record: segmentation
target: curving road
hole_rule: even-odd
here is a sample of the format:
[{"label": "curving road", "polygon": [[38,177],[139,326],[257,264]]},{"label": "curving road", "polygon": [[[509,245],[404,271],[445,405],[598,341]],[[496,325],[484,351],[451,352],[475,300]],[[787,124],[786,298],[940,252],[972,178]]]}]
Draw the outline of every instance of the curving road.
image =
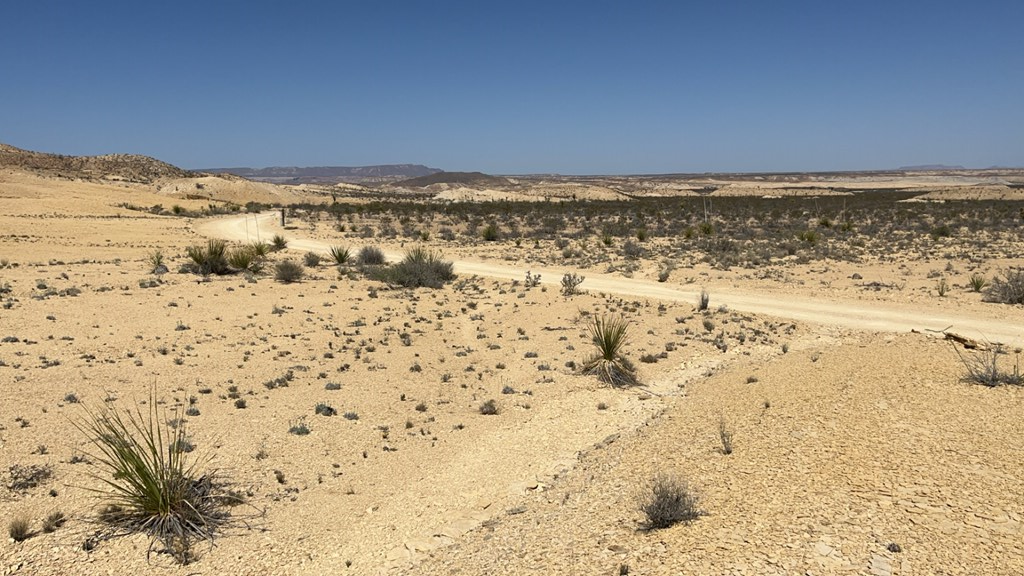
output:
[{"label": "curving road", "polygon": [[[1017,308],[1007,308],[1007,319],[994,320],[922,308],[885,304],[826,300],[797,295],[783,297],[717,288],[712,295],[712,304],[716,306],[724,304],[733,310],[768,315],[816,324],[839,326],[859,330],[885,332],[901,332],[948,329],[959,334],[982,341],[999,342],[1012,346],[1024,346],[1024,319]],[[275,211],[229,217],[201,222],[196,228],[199,233],[212,237],[235,241],[267,240],[275,234],[281,234],[288,238],[289,248],[305,251],[327,252],[329,243],[291,236],[279,226],[279,213]],[[696,303],[700,293],[664,284],[587,272],[582,288],[593,291],[677,302]],[[558,286],[565,271],[538,267],[527,268],[494,263],[459,260],[454,262],[455,273],[505,279],[524,279],[528,270],[541,275],[541,283]],[[398,260],[403,255],[393,252],[384,252],[390,261]]]}]

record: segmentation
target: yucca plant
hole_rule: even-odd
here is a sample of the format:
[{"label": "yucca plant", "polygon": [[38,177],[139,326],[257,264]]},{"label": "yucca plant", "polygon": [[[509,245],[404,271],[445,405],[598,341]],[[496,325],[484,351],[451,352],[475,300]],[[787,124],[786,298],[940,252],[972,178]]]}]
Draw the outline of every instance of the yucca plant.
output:
[{"label": "yucca plant", "polygon": [[221,275],[229,272],[228,263],[226,257],[227,249],[227,245],[225,241],[217,239],[209,239],[206,246],[191,246],[186,249],[186,253],[196,266],[199,273],[205,275],[214,274]]},{"label": "yucca plant", "polygon": [[336,246],[331,246],[329,249],[329,257],[338,265],[343,265],[348,263],[351,257],[351,252],[348,247]]},{"label": "yucca plant", "polygon": [[263,266],[263,258],[258,255],[250,245],[233,248],[228,255],[227,262],[231,267],[241,271],[247,271],[255,273],[260,271]]},{"label": "yucca plant", "polygon": [[423,248],[418,247],[410,250],[406,253],[402,261],[396,264],[382,274],[384,280],[409,288],[424,287],[439,288],[454,278],[453,263],[442,259],[440,255]]},{"label": "yucca plant", "polygon": [[151,273],[156,273],[161,270],[167,271],[166,270],[164,253],[160,249],[156,249],[148,254],[147,259]]},{"label": "yucca plant", "polygon": [[979,293],[988,287],[989,283],[988,279],[984,275],[980,274],[972,274],[969,278],[969,284],[972,291]]},{"label": "yucca plant", "polygon": [[[74,423],[91,444],[90,461],[95,470],[93,476],[105,484],[107,489],[95,489],[109,501],[99,517],[112,527],[106,537],[142,532],[150,535],[149,555],[158,543],[180,563],[185,564],[193,558],[192,545],[196,540],[212,542],[218,531],[226,523],[227,515],[222,510],[222,485],[215,481],[212,474],[200,474],[200,465],[207,463],[208,459],[192,459],[185,451],[175,448],[186,444],[187,426],[176,408],[169,420],[166,412],[157,408],[155,393],[150,394],[147,413],[138,407],[121,413],[108,407],[97,414],[86,409],[86,418]],[[160,422],[175,422],[174,426]]]},{"label": "yucca plant", "polygon": [[278,251],[282,250],[286,248],[288,243],[286,238],[279,234],[277,234],[272,237],[271,244],[273,250]]},{"label": "yucca plant", "polygon": [[622,355],[622,351],[627,341],[628,322],[625,318],[602,316],[592,318],[589,328],[593,343],[597,348],[597,353],[592,357],[584,362],[581,368],[583,373],[597,375],[600,380],[613,386],[627,386],[639,384],[635,371],[634,365]]},{"label": "yucca plant", "polygon": [[261,241],[257,241],[249,244],[249,247],[255,255],[261,258],[267,257],[271,251],[271,247],[268,243]]}]

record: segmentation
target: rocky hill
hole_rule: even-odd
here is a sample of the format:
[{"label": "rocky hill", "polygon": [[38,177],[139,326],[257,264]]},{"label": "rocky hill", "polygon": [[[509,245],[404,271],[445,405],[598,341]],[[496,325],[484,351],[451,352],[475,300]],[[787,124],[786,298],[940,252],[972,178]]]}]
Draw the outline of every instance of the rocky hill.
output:
[{"label": "rocky hill", "polygon": [[0,144],[0,167],[13,168],[67,178],[93,180],[119,180],[142,183],[151,183],[160,178],[168,177],[179,178],[193,176],[193,173],[147,156],[131,154],[111,154],[96,156],[74,156],[28,151],[4,144]]}]

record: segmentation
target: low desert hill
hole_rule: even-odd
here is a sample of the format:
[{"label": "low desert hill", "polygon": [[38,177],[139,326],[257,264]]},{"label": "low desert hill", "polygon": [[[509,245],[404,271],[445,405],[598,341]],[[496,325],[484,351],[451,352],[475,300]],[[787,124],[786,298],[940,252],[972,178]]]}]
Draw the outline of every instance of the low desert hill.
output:
[{"label": "low desert hill", "polygon": [[166,177],[181,178],[192,176],[193,173],[144,155],[128,154],[111,154],[96,156],[72,156],[31,151],[0,143],[0,166],[40,172],[44,174],[74,179],[96,180],[100,179],[150,183],[157,179]]}]

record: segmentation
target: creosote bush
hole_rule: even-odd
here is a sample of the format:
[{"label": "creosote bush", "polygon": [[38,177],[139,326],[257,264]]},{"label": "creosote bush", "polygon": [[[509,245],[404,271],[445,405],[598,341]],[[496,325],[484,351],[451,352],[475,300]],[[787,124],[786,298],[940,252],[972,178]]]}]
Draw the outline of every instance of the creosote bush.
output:
[{"label": "creosote bush", "polygon": [[275,264],[275,279],[283,283],[288,283],[297,282],[301,280],[304,274],[304,270],[302,265],[292,260],[285,260]]},{"label": "creosote bush", "polygon": [[303,259],[304,264],[308,267],[313,268],[317,267],[321,262],[322,258],[321,254],[311,251],[304,254]]},{"label": "creosote bush", "polygon": [[698,497],[690,491],[686,483],[672,476],[661,474],[654,478],[647,492],[641,497],[640,508],[645,516],[644,528],[650,530],[667,528],[679,522],[688,523],[693,521],[703,514],[698,505]]},{"label": "creosote bush", "polygon": [[92,445],[89,462],[94,468],[93,476],[106,485],[106,490],[97,489],[109,503],[100,519],[111,526],[104,538],[139,532],[147,534],[151,538],[147,556],[158,543],[178,562],[185,564],[193,559],[192,547],[195,540],[212,542],[227,520],[219,499],[223,488],[212,473],[203,473],[200,469],[209,459],[194,459],[175,447],[187,444],[187,426],[176,409],[170,418],[158,408],[156,394],[151,392],[146,413],[137,407],[122,413],[108,407],[97,414],[86,409],[85,419],[74,423]]},{"label": "creosote bush", "polygon": [[365,246],[357,253],[357,262],[359,265],[370,266],[378,266],[386,263],[386,259],[384,253],[379,247],[373,246]]},{"label": "creosote bush", "polygon": [[581,371],[585,374],[597,375],[600,380],[613,386],[627,386],[639,384],[636,374],[634,365],[621,354],[627,340],[628,321],[621,317],[594,316],[590,322],[589,329],[592,341],[597,349],[597,353],[585,361],[581,367]]},{"label": "creosote bush", "polygon": [[1020,269],[1016,269],[1005,272],[1001,277],[994,277],[986,290],[984,300],[986,301],[1007,304],[1024,304],[1024,270]]}]

